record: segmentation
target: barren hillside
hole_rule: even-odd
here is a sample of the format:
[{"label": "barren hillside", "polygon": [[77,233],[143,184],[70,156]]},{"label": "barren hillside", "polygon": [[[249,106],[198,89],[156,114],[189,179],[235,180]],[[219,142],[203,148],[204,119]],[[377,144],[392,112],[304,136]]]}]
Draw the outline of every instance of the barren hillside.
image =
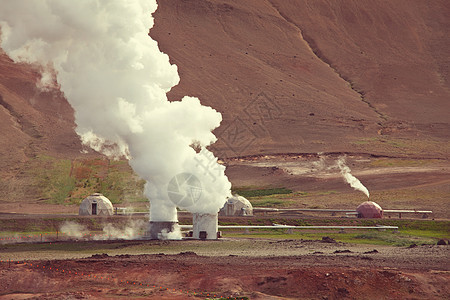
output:
[{"label": "barren hillside", "polygon": [[[354,152],[380,155],[448,158],[450,154],[450,92],[449,88],[450,38],[448,34],[450,7],[445,0],[432,2],[417,0],[382,1],[272,0],[158,0],[159,7],[155,14],[155,25],[149,34],[178,67],[181,81],[167,96],[174,101],[185,95],[198,96],[204,104],[212,106],[223,114],[222,126],[216,130],[219,141],[212,147],[219,157],[285,153]],[[31,166],[34,158],[39,155],[69,159],[86,157],[81,153],[82,147],[74,131],[75,123],[72,109],[59,91],[40,91],[36,86],[39,76],[38,68],[22,64],[17,66],[1,51],[0,56],[0,142],[1,193],[6,197],[33,198],[33,186],[24,190],[23,185],[33,185],[24,169]]]},{"label": "barren hillside", "polygon": [[[449,64],[450,40],[447,33],[450,23],[447,18],[450,8],[445,2],[403,1],[321,1],[174,1],[159,1],[160,6],[155,15],[156,25],[150,34],[179,67],[182,82],[168,95],[175,100],[186,94],[198,96],[204,103],[214,107],[224,114],[224,124],[217,130],[220,140],[216,147],[229,155],[287,152],[356,151],[400,155],[409,152],[449,156],[447,139],[450,134],[450,117]],[[389,147],[389,143],[401,139],[405,147]],[[430,142],[444,143],[436,147],[427,147]]]}]

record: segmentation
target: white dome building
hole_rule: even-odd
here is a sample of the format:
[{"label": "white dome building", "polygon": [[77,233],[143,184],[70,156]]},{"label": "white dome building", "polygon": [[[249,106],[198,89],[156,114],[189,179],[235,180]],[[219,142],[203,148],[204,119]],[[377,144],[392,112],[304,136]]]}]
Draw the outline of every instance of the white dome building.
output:
[{"label": "white dome building", "polygon": [[93,215],[108,216],[113,215],[113,206],[110,200],[104,196],[100,193],[94,193],[83,200],[79,208],[79,215]]},{"label": "white dome building", "polygon": [[228,199],[223,208],[219,211],[219,215],[222,216],[253,216],[253,207],[251,203],[245,198],[241,196],[237,195],[232,196],[234,197],[228,198]]}]

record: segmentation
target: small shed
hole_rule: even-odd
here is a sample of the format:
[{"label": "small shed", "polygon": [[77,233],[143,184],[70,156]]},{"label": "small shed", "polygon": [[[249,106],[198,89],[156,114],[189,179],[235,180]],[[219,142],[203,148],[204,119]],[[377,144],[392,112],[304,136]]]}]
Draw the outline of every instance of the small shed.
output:
[{"label": "small shed", "polygon": [[94,193],[83,200],[79,208],[79,215],[95,215],[106,216],[113,215],[113,206],[110,200],[100,193]]},{"label": "small shed", "polygon": [[381,207],[376,203],[371,201],[366,201],[359,205],[356,210],[358,218],[382,218],[383,216],[383,211]]},{"label": "small shed", "polygon": [[237,195],[232,196],[234,197],[229,198],[223,207],[219,212],[219,215],[224,216],[253,216],[253,207],[251,203],[245,198],[241,196]]}]

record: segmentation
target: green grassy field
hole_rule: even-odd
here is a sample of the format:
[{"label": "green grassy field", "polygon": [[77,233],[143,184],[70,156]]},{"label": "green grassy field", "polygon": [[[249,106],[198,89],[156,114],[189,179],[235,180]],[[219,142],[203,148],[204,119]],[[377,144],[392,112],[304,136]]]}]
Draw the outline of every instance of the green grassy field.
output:
[{"label": "green grassy field", "polygon": [[310,229],[306,232],[303,230],[295,230],[291,233],[287,233],[287,230],[279,229],[271,230],[251,230],[247,233],[229,232],[224,232],[224,237],[240,237],[253,238],[276,239],[293,239],[316,240],[320,240],[325,236],[332,238],[338,242],[361,244],[381,245],[404,246],[429,244],[431,245],[436,244],[439,239],[449,239],[450,235],[446,232],[441,231],[419,230],[402,230],[398,231],[388,230],[383,231],[375,230],[353,230],[349,229],[344,231],[336,230],[325,230],[318,229],[316,230]]},{"label": "green grassy field", "polygon": [[[236,193],[245,197],[251,202],[254,207],[289,208],[324,209],[330,209],[334,208],[345,209],[354,209],[363,202],[369,200],[361,193],[352,191],[346,192],[338,192],[333,190],[315,191],[292,191],[283,187],[267,189],[269,188],[245,187],[235,190]],[[447,209],[449,206],[449,192],[448,188],[442,187],[436,188],[432,186],[429,188],[425,187],[419,188],[405,188],[382,190],[375,190],[371,191],[370,200],[376,202],[384,209],[407,209],[430,210],[434,211],[439,218],[448,218],[449,213]],[[380,159],[373,162],[377,165],[391,164],[391,160]],[[421,162],[410,161],[404,162],[402,159],[402,164],[421,164]]]},{"label": "green grassy field", "polygon": [[[302,226],[374,226],[378,225],[391,226],[398,226],[399,230],[358,230],[348,229],[344,231],[331,229],[295,229],[291,232],[286,229],[226,229],[222,230],[224,237],[235,237],[277,239],[298,239],[319,240],[326,235],[340,242],[362,244],[405,246],[413,244],[435,244],[440,239],[450,240],[450,221],[382,219],[318,218],[305,219],[273,217],[274,218],[248,218],[234,219],[238,222],[219,222],[219,225],[270,225],[274,223],[278,224]],[[10,220],[0,219],[0,238],[17,238],[11,242],[41,241],[41,234],[44,239],[55,240],[57,233],[62,240],[70,237],[61,233],[61,226],[68,221],[80,225],[83,229],[83,233],[87,235],[91,234],[90,239],[95,235],[102,236],[103,230],[107,224],[112,224],[119,230],[129,227],[131,219],[126,217],[102,218],[77,218],[46,218],[22,220]],[[139,217],[134,220],[146,221],[146,217]],[[102,238],[108,239],[108,235]]]},{"label": "green grassy field", "polygon": [[98,192],[104,194],[114,204],[125,202],[135,202],[148,201],[143,195],[143,189],[145,181],[139,179],[129,166],[127,161],[121,160],[96,159],[78,160],[63,159],[42,155],[35,158],[29,162],[24,175],[30,179],[30,184],[39,198],[50,204],[79,204],[84,198],[93,193]]}]

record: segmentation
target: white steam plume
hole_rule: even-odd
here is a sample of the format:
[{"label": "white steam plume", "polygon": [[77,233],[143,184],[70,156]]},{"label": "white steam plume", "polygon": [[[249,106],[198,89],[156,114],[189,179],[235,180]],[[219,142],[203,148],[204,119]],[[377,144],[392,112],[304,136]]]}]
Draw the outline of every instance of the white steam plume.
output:
[{"label": "white steam plume", "polygon": [[61,232],[69,237],[81,238],[86,235],[87,231],[87,230],[86,226],[70,221],[66,221],[60,228],[60,232]]},{"label": "white steam plume", "polygon": [[116,228],[113,224],[109,223],[103,226],[103,234],[94,237],[94,240],[119,239],[129,240],[141,238],[144,234],[145,229],[147,229],[147,223],[142,220],[131,220],[122,228]]},{"label": "white steam plume", "polygon": [[337,164],[344,179],[351,187],[357,190],[363,192],[369,199],[369,192],[367,188],[355,177],[351,174],[351,170],[350,169],[345,163],[345,157],[340,157],[337,162]]},{"label": "white steam plume", "polygon": [[171,231],[166,230],[168,229],[163,229],[161,233],[161,239],[164,240],[180,240],[182,239],[182,235],[180,227],[176,224],[174,229]]},{"label": "white steam plume", "polygon": [[[2,2],[0,12],[1,46],[14,61],[38,64],[45,70],[40,85],[46,88],[54,77],[75,111],[77,132],[85,143],[110,155],[129,157],[132,168],[148,183],[145,191],[151,202],[151,219],[155,221],[176,221],[176,206],[168,199],[167,184],[175,175],[185,172],[195,175],[201,183],[202,193],[200,200],[186,208],[193,212],[215,213],[222,207],[230,193],[231,185],[224,173],[224,167],[218,164],[216,159],[210,160],[211,154],[205,147],[217,141],[211,131],[220,125],[222,115],[210,107],[202,106],[198,98],[184,97],[181,101],[171,102],[167,100],[166,93],[179,82],[176,65],[170,65],[168,56],[160,52],[156,42],[147,35],[153,24],[152,14],[157,8],[156,0],[111,0],[105,1],[83,0],[15,0]],[[194,142],[203,148],[198,154],[189,146]],[[215,171],[213,177],[200,166],[207,166]]]}]

